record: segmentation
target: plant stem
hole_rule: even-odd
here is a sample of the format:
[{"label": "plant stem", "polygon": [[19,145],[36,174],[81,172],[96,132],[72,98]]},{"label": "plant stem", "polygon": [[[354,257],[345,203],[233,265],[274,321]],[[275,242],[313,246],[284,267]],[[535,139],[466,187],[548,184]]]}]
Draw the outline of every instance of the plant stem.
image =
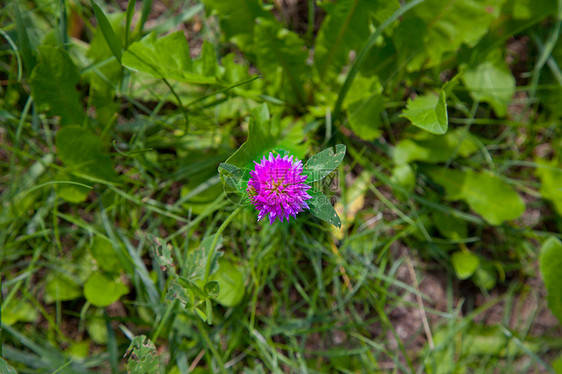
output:
[{"label": "plant stem", "polygon": [[205,277],[204,279],[206,283],[210,274],[211,266],[212,259],[215,252],[215,249],[220,235],[232,220],[238,213],[242,208],[242,206],[237,207],[230,215],[221,225],[216,233],[208,253],[205,273]]}]

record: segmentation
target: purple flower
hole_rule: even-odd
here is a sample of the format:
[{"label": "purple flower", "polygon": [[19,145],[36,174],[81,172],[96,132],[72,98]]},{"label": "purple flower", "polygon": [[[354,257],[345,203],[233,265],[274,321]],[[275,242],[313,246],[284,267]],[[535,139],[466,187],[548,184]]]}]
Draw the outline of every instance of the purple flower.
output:
[{"label": "purple flower", "polygon": [[255,162],[255,170],[250,172],[250,178],[248,183],[247,192],[249,197],[256,209],[260,211],[258,217],[258,221],[268,214],[271,225],[278,217],[282,223],[284,218],[289,219],[290,216],[296,217],[297,213],[309,208],[305,200],[312,198],[306,191],[312,187],[304,183],[308,176],[302,175],[303,169],[302,162],[291,156],[286,156],[282,157],[278,155],[275,157],[270,151],[268,159],[264,156],[260,163]]}]

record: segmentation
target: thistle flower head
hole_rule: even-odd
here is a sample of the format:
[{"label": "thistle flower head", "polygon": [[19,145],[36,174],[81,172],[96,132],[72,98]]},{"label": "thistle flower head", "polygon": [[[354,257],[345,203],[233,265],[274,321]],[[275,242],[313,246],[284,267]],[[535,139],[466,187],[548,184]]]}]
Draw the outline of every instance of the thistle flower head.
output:
[{"label": "thistle flower head", "polygon": [[310,209],[305,200],[312,198],[307,192],[311,187],[305,183],[307,176],[302,174],[303,170],[303,166],[301,161],[288,156],[281,157],[280,155],[275,156],[270,151],[268,159],[265,155],[259,163],[255,162],[255,170],[250,172],[250,178],[248,183],[247,192],[250,199],[257,210],[259,210],[258,221],[262,219],[265,215],[269,215],[269,220],[271,225],[278,217],[282,223],[285,217],[288,221],[290,216],[296,217],[296,215],[304,209]]}]

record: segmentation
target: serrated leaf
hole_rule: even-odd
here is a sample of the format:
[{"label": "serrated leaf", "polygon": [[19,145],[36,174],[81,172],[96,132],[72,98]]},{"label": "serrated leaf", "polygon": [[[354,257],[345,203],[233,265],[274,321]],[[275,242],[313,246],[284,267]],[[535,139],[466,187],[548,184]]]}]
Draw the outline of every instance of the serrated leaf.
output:
[{"label": "serrated leaf", "polygon": [[539,260],[540,268],[546,288],[548,293],[547,297],[549,308],[562,324],[562,279],[560,276],[560,269],[562,269],[562,242],[557,238],[552,236],[547,239],[541,247]]},{"label": "serrated leaf", "polygon": [[80,177],[97,181],[115,182],[117,178],[110,158],[106,155],[102,153],[100,141],[94,134],[77,126],[69,126],[58,131],[55,140],[57,148],[57,154],[61,161],[70,169],[69,171]]},{"label": "serrated leaf", "polygon": [[204,289],[205,294],[206,292],[206,296],[214,300],[219,296],[220,292],[220,286],[218,282],[216,281],[209,281],[205,284]]},{"label": "serrated leaf", "polygon": [[122,53],[122,46],[116,34],[104,13],[95,0],[90,0],[90,3],[94,12],[96,18],[98,22],[98,26],[101,30],[107,43],[113,54],[117,59],[119,61],[121,61]]},{"label": "serrated leaf", "polygon": [[407,107],[400,115],[410,120],[412,124],[431,133],[439,135],[446,133],[448,128],[448,119],[446,99],[444,90],[441,90],[438,96],[431,94],[416,97],[414,100],[408,99]]},{"label": "serrated leaf", "polygon": [[270,95],[280,98],[292,104],[301,105],[306,103],[304,84],[309,81],[311,72],[310,66],[306,63],[308,55],[304,42],[295,32],[285,29],[275,20],[259,19],[255,31],[255,48],[254,52],[256,56],[258,69],[263,73],[264,78],[267,83],[266,88]]},{"label": "serrated leaf", "polygon": [[217,84],[216,76],[208,76],[202,75],[194,71],[194,64],[190,56],[189,47],[186,38],[182,31],[178,31],[157,39],[156,33],[151,33],[139,41],[130,45],[123,55],[122,60],[123,65],[132,70],[141,71],[157,78],[162,78],[171,79],[182,82],[200,84]]},{"label": "serrated leaf", "polygon": [[462,171],[431,167],[426,170],[433,180],[444,187],[446,191],[446,198],[452,200],[465,200],[472,209],[478,213],[489,223],[493,225],[499,225],[506,221],[518,218],[525,211],[525,205],[522,199],[512,187],[497,176],[488,172],[477,173],[469,169]]},{"label": "serrated leaf", "polygon": [[72,61],[67,51],[62,49],[50,46],[40,46],[38,49],[38,61],[31,75],[30,81],[31,91],[34,101],[41,107],[45,107],[49,109],[50,114],[60,116],[61,120],[61,125],[78,125],[82,123],[84,118],[84,112],[79,101],[79,94],[76,88],[79,81],[79,76],[78,69]]},{"label": "serrated leaf", "polygon": [[463,280],[468,278],[474,274],[480,264],[479,257],[470,252],[463,251],[459,251],[452,254],[451,259],[456,274],[459,279]]},{"label": "serrated leaf", "polygon": [[502,117],[506,115],[508,106],[515,92],[515,79],[499,51],[491,56],[489,56],[479,64],[468,68],[461,77],[472,98],[476,100],[489,103],[492,107],[497,116]]},{"label": "serrated leaf", "polygon": [[316,154],[309,159],[304,166],[303,170],[303,174],[307,175],[306,183],[310,184],[311,183],[323,179],[334,170],[335,170],[344,159],[346,152],[346,146],[342,144],[338,144],[335,148],[335,153],[333,148],[326,149]]},{"label": "serrated leaf", "polygon": [[179,304],[184,308],[191,307],[193,303],[192,297],[186,292],[185,288],[181,286],[178,282],[172,279],[169,284],[167,292],[165,298],[170,302],[174,302],[172,301],[178,300]]},{"label": "serrated leaf", "polygon": [[213,10],[219,17],[221,29],[224,33],[227,40],[235,42],[242,51],[251,52],[253,48],[255,21],[259,17],[267,17],[271,15],[262,9],[260,0],[231,0],[227,1],[221,0],[202,0],[208,11]]},{"label": "serrated leaf", "polygon": [[406,14],[397,28],[393,37],[396,50],[403,55],[401,59],[406,62],[408,71],[414,71],[419,70],[423,67],[430,67],[439,65],[445,54],[455,52],[464,44],[473,47],[486,34],[493,20],[499,16],[501,7],[504,0],[456,0],[452,1],[432,0],[427,0]]},{"label": "serrated leaf", "polygon": [[310,208],[311,213],[315,216],[341,229],[341,221],[337,213],[333,207],[329,198],[321,192],[311,190],[307,193],[313,197],[307,200],[306,201]]},{"label": "serrated leaf", "polygon": [[[188,257],[184,274],[186,278],[192,282],[204,278],[207,264],[209,251],[211,250],[211,246],[214,239],[214,235],[210,235],[204,239],[197,248],[188,253]],[[209,274],[213,274],[216,270],[218,265],[218,258],[223,254],[218,250],[222,245],[222,236],[220,236],[217,242],[216,248],[214,250],[214,254],[211,259],[211,265]]]},{"label": "serrated leaf", "polygon": [[170,244],[168,244],[162,239],[151,235],[149,240],[153,243],[150,247],[150,251],[152,256],[156,261],[160,267],[161,270],[166,272],[171,275],[175,275],[175,267],[174,262],[172,256],[172,249]]},{"label": "serrated leaf", "polygon": [[127,367],[128,374],[137,374],[158,373],[159,371],[160,363],[159,356],[154,345],[150,339],[143,335],[139,336],[135,336],[131,342],[124,356],[128,358]]},{"label": "serrated leaf", "polygon": [[89,302],[94,305],[100,307],[104,307],[109,305],[118,300],[122,296],[129,292],[128,288],[117,278],[103,273],[97,272],[90,277],[84,286],[84,295]]},{"label": "serrated leaf", "polygon": [[344,65],[348,62],[348,58],[350,50],[359,50],[371,34],[372,16],[380,22],[384,21],[400,6],[397,0],[340,0],[324,5],[327,15],[318,33],[315,44],[315,51],[314,62],[322,79],[327,73],[332,72],[339,73]]}]

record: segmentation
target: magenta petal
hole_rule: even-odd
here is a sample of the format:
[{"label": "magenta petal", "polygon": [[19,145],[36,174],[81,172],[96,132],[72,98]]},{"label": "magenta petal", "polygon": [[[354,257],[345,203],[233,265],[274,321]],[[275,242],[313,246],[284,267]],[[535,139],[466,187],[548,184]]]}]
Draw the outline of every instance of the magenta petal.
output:
[{"label": "magenta petal", "polygon": [[297,217],[295,216],[309,206],[304,201],[312,197],[306,193],[311,187],[304,183],[306,176],[302,175],[303,169],[302,162],[292,156],[286,156],[274,155],[270,152],[267,158],[264,155],[260,163],[255,162],[255,170],[250,172],[250,177],[247,192],[251,201],[257,210],[259,210],[258,221],[268,214],[271,225],[278,217],[281,222],[286,218],[288,222],[290,216]]}]

